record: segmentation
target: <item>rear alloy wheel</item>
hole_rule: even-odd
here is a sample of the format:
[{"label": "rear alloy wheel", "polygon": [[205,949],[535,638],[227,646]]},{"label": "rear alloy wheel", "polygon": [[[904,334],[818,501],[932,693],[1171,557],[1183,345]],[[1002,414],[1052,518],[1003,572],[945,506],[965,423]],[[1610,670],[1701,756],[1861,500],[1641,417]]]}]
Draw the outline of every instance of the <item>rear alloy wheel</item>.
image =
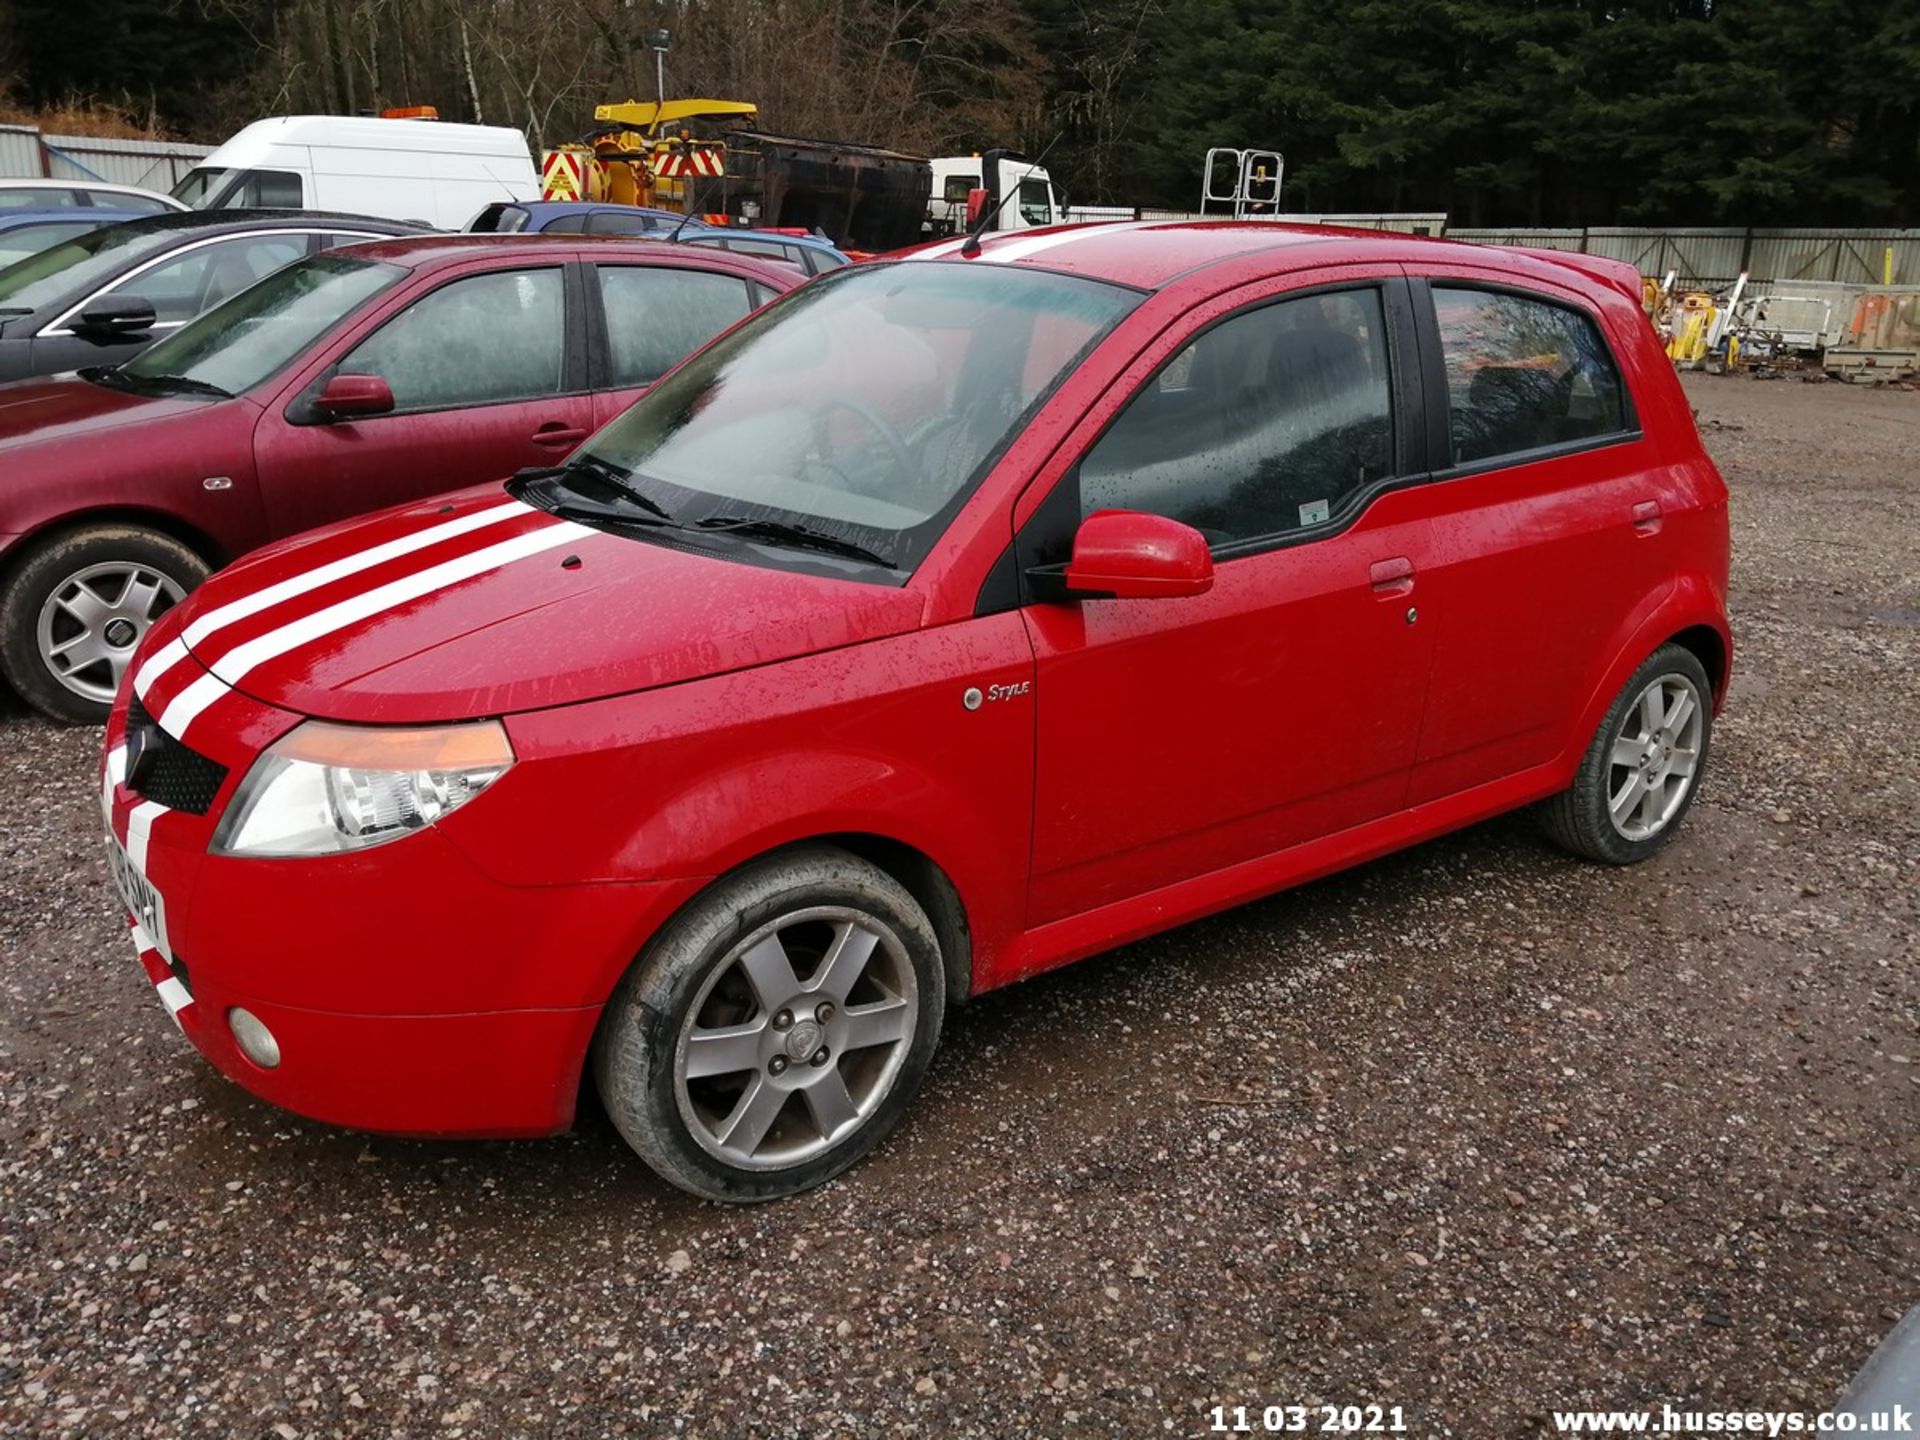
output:
[{"label": "rear alloy wheel", "polygon": [[1629,864],[1644,859],[1665,843],[1691,805],[1709,755],[1712,720],[1711,687],[1699,659],[1681,646],[1668,644],[1651,656],[1624,685],[1583,758],[1571,788],[1543,804],[1541,815],[1549,835],[1575,854],[1606,863]]},{"label": "rear alloy wheel", "polygon": [[28,553],[0,594],[0,669],[28,703],[57,720],[103,723],[134,652],[155,621],[181,600],[207,574],[207,567],[192,551],[167,535],[131,527],[95,526],[61,535]]},{"label": "rear alloy wheel", "polygon": [[821,846],[770,857],[718,883],[665,926],[610,1001],[596,1042],[595,1069],[603,1101],[623,1136],[663,1177],[695,1194],[715,1200],[761,1200],[791,1194],[823,1182],[864,1156],[890,1132],[918,1087],[937,1041],[944,1008],[943,968],[932,928],[913,897],[887,874],[842,850]]}]

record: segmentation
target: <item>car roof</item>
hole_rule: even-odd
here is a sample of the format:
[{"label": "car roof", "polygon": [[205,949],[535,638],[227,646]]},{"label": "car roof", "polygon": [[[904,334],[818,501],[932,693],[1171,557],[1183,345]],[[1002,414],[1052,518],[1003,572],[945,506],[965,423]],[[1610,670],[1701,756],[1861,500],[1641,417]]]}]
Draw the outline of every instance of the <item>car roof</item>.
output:
[{"label": "car roof", "polygon": [[144,233],[175,231],[200,233],[267,228],[354,228],[395,235],[432,233],[425,224],[336,212],[260,208],[246,209],[195,210],[143,216],[123,223]]},{"label": "car roof", "polygon": [[[1521,268],[1558,267],[1562,279],[1626,289],[1629,277],[1637,294],[1638,278],[1629,265],[1588,256],[1510,247],[1492,247],[1396,232],[1224,217],[1217,219],[1125,221],[1049,227],[988,235],[982,239],[978,261],[1029,266],[1156,291],[1214,265],[1256,257],[1270,257],[1275,272],[1332,264],[1425,262]],[[965,236],[901,252],[900,258],[914,260],[959,259]]]},{"label": "car roof", "polygon": [[650,263],[672,264],[676,258],[691,258],[694,267],[739,275],[785,291],[806,278],[791,266],[731,252],[669,244],[664,240],[643,235],[486,233],[428,234],[358,242],[338,248],[354,255],[416,269],[454,264],[481,254],[510,259],[544,259],[556,252],[601,250]]}]

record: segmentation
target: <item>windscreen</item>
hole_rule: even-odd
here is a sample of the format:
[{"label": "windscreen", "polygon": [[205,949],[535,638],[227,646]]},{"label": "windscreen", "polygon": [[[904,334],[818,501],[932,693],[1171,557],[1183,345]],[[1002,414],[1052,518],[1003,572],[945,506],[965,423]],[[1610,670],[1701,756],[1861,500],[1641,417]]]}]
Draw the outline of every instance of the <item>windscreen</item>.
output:
[{"label": "windscreen", "polygon": [[804,287],[678,368],[585,447],[592,463],[624,475],[677,523],[714,525],[725,519],[769,520],[805,526],[881,555],[895,569],[912,569],[986,470],[1062,378],[1142,298],[1136,291],[1104,283],[993,264],[910,262],[845,268]]},{"label": "windscreen", "polygon": [[135,224],[110,225],[52,246],[0,270],[0,311],[29,312],[59,300],[76,289],[88,289],[117,275],[124,265],[163,251],[181,240],[177,230],[156,230]]},{"label": "windscreen", "polygon": [[313,256],[283,268],[177,330],[119,368],[128,375],[140,379],[185,379],[237,394],[272,376],[323,334],[408,273],[401,267],[330,252]]}]

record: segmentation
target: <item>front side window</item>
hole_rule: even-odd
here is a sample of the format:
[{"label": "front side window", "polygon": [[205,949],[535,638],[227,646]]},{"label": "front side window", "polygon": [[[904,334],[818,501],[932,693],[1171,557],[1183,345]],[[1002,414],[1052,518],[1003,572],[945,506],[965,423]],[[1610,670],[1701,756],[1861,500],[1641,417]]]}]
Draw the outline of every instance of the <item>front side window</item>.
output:
[{"label": "front side window", "polygon": [[151,302],[158,324],[170,325],[182,324],[302,256],[309,246],[306,234],[279,234],[268,236],[237,237],[199,246],[162,262],[104,292],[116,298],[138,298]]},{"label": "front side window", "polygon": [[1124,508],[1163,515],[1196,527],[1215,547],[1322,525],[1338,516],[1373,483],[1392,474],[1393,432],[1388,352],[1381,291],[1367,288],[1306,296],[1248,310],[1208,329],[1178,353],[1147,382],[1083,459],[1080,468],[1082,513]]},{"label": "front side window", "polygon": [[1024,221],[1030,226],[1045,226],[1053,223],[1052,198],[1049,181],[1040,179],[1027,179],[1020,182],[1018,199],[1019,211]]},{"label": "front side window", "polygon": [[443,409],[557,395],[562,389],[564,349],[564,294],[561,270],[548,268],[475,275],[452,281],[411,304],[350,352],[338,365],[341,372],[382,376],[393,390],[396,412]]},{"label": "front side window", "polygon": [[241,170],[200,167],[190,172],[171,192],[174,198],[196,209],[267,208],[301,208],[305,201],[301,176],[294,172],[266,169]]},{"label": "front side window", "polygon": [[1569,307],[1510,293],[1435,285],[1432,292],[1448,388],[1452,462],[1464,464],[1622,432],[1627,428],[1622,386],[1611,356],[1592,319]]},{"label": "front side window", "polygon": [[738,277],[687,270],[633,266],[599,266],[597,271],[604,303],[610,352],[610,384],[616,388],[651,384],[692,351],[745,316],[752,307],[748,286]]},{"label": "front side window", "polygon": [[1139,292],[1106,283],[1003,266],[905,262],[851,267],[821,278],[709,346],[670,374],[583,448],[579,469],[614,472],[686,529],[750,522],[797,526],[845,547],[857,546],[896,570],[911,570],[937,539],[952,513],[1058,383],[1140,300]]},{"label": "front side window", "polygon": [[405,277],[407,271],[392,265],[323,253],[287,267],[164,338],[122,366],[122,370],[142,379],[176,378],[193,381],[235,394],[248,390],[279,371],[326,332]]}]

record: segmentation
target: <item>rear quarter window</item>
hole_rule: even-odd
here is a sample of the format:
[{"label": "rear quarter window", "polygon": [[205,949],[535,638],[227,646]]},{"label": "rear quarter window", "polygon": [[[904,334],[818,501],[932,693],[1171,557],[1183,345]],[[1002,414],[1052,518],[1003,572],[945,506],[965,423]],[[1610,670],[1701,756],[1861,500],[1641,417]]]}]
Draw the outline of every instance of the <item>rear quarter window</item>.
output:
[{"label": "rear quarter window", "polygon": [[1621,374],[1593,318],[1578,308],[1513,292],[1434,284],[1432,295],[1447,383],[1449,431],[1453,465],[1468,464],[1621,434],[1629,429]]}]

